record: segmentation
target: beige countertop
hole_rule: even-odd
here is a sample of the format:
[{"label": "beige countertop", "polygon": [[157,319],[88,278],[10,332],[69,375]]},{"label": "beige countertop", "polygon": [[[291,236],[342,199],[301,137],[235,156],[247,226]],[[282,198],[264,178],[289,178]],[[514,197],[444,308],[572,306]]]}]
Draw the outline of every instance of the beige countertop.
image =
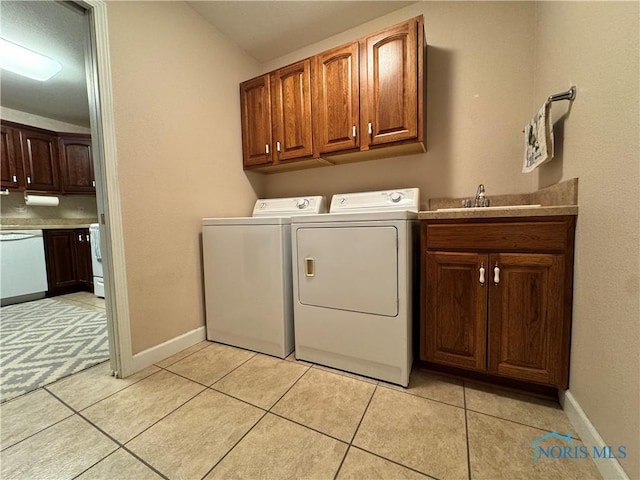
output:
[{"label": "beige countertop", "polygon": [[[501,208],[484,208],[464,209],[460,208],[463,198],[434,198],[429,200],[428,210],[419,212],[419,219],[423,220],[438,219],[461,219],[494,218],[578,215],[578,179],[574,178],[531,193],[488,196],[491,202],[491,206]],[[448,211],[439,209],[455,209]],[[538,206],[530,206],[526,205],[540,205]]]}]

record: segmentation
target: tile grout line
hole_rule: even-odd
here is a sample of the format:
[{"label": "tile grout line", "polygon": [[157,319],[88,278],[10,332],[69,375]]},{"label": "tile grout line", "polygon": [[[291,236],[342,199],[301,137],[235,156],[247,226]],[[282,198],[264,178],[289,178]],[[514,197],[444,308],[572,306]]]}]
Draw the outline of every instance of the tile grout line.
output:
[{"label": "tile grout line", "polygon": [[[163,366],[159,364],[171,358],[171,356],[167,358],[156,363],[151,364],[159,368],[165,369],[176,364],[183,360],[192,356],[197,353],[201,352],[210,346],[214,344],[213,342],[209,342],[208,340],[203,341],[209,343],[209,345],[203,347],[190,353],[167,365]],[[190,348],[202,342],[198,342],[198,343],[186,348]],[[178,352],[172,356],[173,356],[178,354],[182,352]]]},{"label": "tile grout line", "polygon": [[359,446],[353,445],[352,444],[352,448],[365,452],[376,457],[384,460],[406,469],[410,470],[431,479],[436,480],[441,480],[440,478],[423,472],[413,467],[400,463],[397,461],[388,458]]},{"label": "tile grout line", "polygon": [[379,386],[388,390],[409,395],[414,397],[423,399],[438,403],[444,405],[460,409],[464,409],[464,407],[457,405],[441,401],[441,400],[434,399],[430,397],[427,397],[419,395],[406,391],[406,387],[403,391],[384,385],[379,384]]},{"label": "tile grout line", "polygon": [[467,464],[468,480],[472,480],[471,470],[470,451],[469,435],[468,418],[468,413],[466,401],[466,388],[464,380],[462,385],[463,391],[464,416],[465,420],[465,430],[467,453]]},{"label": "tile grout line", "polygon": [[[271,414],[271,409],[299,382],[301,378],[305,376],[312,367],[308,367],[305,371],[283,394],[268,410],[260,409],[264,411],[264,413],[248,431],[216,462],[204,475],[201,480],[205,479],[235,448],[270,412]],[[218,390],[213,389],[213,385],[224,378],[223,376],[222,378],[213,383],[209,388],[217,392]],[[236,398],[223,392],[218,392],[230,397],[235,399]],[[261,408],[244,401],[242,402],[257,408]],[[286,356],[285,359],[279,359],[282,361],[286,361]],[[274,415],[278,414],[272,413]]]}]

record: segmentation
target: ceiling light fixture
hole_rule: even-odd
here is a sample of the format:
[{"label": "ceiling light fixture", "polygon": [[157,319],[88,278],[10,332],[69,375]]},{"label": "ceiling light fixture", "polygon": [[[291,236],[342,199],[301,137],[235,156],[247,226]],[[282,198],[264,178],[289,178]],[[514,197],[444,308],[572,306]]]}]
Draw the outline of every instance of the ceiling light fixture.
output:
[{"label": "ceiling light fixture", "polygon": [[48,80],[55,75],[62,69],[62,65],[58,62],[50,58],[4,39],[0,37],[0,68],[4,69],[23,76],[40,81],[44,81]]}]

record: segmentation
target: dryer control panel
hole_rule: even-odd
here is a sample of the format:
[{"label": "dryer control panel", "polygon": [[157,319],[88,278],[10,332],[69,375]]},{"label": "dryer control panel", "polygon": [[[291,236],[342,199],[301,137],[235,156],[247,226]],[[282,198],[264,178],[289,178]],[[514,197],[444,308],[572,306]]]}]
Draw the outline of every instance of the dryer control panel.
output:
[{"label": "dryer control panel", "polygon": [[418,212],[419,206],[419,188],[409,188],[407,189],[387,190],[383,191],[337,194],[332,197],[330,209],[330,213],[356,213],[386,211],[403,211]]},{"label": "dryer control panel", "polygon": [[326,213],[325,197],[321,196],[311,196],[307,197],[282,198],[266,199],[261,199],[257,200],[252,213],[252,217],[288,217],[300,215],[311,215],[315,214]]}]

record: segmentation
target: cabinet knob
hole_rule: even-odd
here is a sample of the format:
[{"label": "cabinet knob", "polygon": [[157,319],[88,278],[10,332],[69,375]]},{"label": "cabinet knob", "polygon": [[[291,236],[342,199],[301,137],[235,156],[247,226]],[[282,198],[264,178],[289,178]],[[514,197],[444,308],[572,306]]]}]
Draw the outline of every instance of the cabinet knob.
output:
[{"label": "cabinet knob", "polygon": [[353,138],[356,138],[357,136],[357,130],[356,125],[353,125],[352,128],[352,134]]},{"label": "cabinet knob", "polygon": [[280,146],[280,142],[278,142],[280,141],[276,142],[276,148],[277,152],[280,152],[281,151]]},{"label": "cabinet knob", "polygon": [[499,269],[497,262],[494,268],[494,284],[497,285],[500,283],[500,267]]},{"label": "cabinet knob", "polygon": [[31,177],[29,176],[26,177],[27,184],[29,184],[30,186],[31,182]]},{"label": "cabinet knob", "polygon": [[485,269],[483,264],[481,262],[481,265],[479,269],[479,281],[482,287],[485,283]]},{"label": "cabinet knob", "polygon": [[368,134],[371,135],[373,134],[373,126],[371,122],[369,122],[368,125]]},{"label": "cabinet knob", "polygon": [[94,179],[92,182],[92,187],[95,188],[96,187],[96,183]]},{"label": "cabinet knob", "polygon": [[268,156],[269,154],[269,150],[270,152],[269,145],[270,144],[265,144],[265,152]]},{"label": "cabinet knob", "polygon": [[90,237],[89,234],[85,234],[85,238],[88,243],[90,241]]},{"label": "cabinet knob", "polygon": [[81,234],[78,234],[78,241],[81,242],[83,241],[82,236]]},{"label": "cabinet knob", "polygon": [[17,176],[15,175],[13,175],[12,178],[13,183],[17,183]]}]

